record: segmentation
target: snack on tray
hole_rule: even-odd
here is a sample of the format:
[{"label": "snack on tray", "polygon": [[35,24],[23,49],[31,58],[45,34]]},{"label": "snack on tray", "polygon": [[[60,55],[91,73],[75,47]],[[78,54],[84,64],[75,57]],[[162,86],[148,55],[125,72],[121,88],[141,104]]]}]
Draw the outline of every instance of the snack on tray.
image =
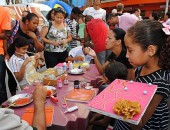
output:
[{"label": "snack on tray", "polygon": [[44,75],[49,75],[53,74],[54,76],[58,76],[59,75],[57,71],[53,68],[50,68],[45,71],[41,73]]},{"label": "snack on tray", "polygon": [[136,101],[132,101],[124,99],[121,99],[115,103],[113,107],[114,112],[118,115],[121,116],[123,116],[125,120],[128,119],[132,119],[134,115],[139,114],[141,110],[141,108],[140,104]]},{"label": "snack on tray", "polygon": [[32,84],[35,80],[41,80],[39,81],[43,80],[43,75],[42,74],[38,72],[34,72],[33,74],[27,75],[26,74],[27,81],[30,83],[28,84]]}]

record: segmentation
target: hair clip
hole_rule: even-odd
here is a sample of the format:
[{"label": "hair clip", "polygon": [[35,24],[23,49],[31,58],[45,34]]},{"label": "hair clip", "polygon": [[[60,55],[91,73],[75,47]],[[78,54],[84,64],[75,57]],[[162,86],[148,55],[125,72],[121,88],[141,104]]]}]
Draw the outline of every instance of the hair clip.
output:
[{"label": "hair clip", "polygon": [[165,23],[161,24],[165,27],[161,29],[165,32],[166,35],[170,35],[170,26]]}]

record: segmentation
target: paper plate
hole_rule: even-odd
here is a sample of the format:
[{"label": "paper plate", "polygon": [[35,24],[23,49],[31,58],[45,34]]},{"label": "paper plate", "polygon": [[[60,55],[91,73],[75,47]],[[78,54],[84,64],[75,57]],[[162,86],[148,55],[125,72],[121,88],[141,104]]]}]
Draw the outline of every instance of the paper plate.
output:
[{"label": "paper plate", "polygon": [[24,93],[22,94],[18,94],[11,97],[7,100],[8,105],[10,105],[12,107],[17,107],[24,106],[31,103],[33,100],[33,95],[28,93]]},{"label": "paper plate", "polygon": [[76,69],[78,68],[70,70],[67,72],[70,74],[78,75],[79,74],[83,74],[85,72],[81,69]]}]

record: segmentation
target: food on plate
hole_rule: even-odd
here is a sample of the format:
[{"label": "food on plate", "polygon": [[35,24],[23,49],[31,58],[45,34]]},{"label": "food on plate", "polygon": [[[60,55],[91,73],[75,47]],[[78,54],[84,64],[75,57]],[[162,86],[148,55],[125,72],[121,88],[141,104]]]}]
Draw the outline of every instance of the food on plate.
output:
[{"label": "food on plate", "polygon": [[74,69],[73,69],[69,71],[69,73],[74,74],[79,74],[83,73],[83,70],[81,69],[76,69],[78,68]]},{"label": "food on plate", "polygon": [[18,106],[29,103],[30,102],[30,98],[21,98],[17,99],[14,103],[16,106]]}]

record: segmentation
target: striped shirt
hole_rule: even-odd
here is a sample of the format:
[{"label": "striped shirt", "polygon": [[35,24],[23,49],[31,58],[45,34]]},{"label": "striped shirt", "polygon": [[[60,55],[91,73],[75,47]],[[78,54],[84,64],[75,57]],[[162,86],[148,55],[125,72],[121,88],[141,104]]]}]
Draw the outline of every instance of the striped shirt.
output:
[{"label": "striped shirt", "polygon": [[[167,102],[168,102],[168,98],[170,94],[170,83],[168,82],[170,78],[169,77],[168,72],[166,70],[160,69],[148,75],[144,76],[138,76],[140,72],[138,74],[137,72],[137,76],[136,80],[137,82],[150,83],[154,84],[158,86],[156,93],[156,94],[161,95],[164,97],[155,110],[152,116],[148,121],[144,127],[140,130],[168,130],[169,116],[169,112]],[[131,130],[128,124],[125,122],[118,120],[116,120],[114,128],[114,130]]]},{"label": "striped shirt", "polygon": [[[22,65],[27,57],[29,56],[26,54],[22,57],[17,57],[14,53],[11,58],[9,60],[9,66],[11,70],[13,73],[18,72],[19,72],[22,66]],[[27,82],[25,74],[24,75],[23,79],[19,82],[19,83],[20,86],[24,86],[28,84],[28,82]]]},{"label": "striped shirt", "polygon": [[70,47],[72,48],[77,47],[77,41],[73,39],[78,37],[77,36],[78,34],[77,33],[77,29],[78,23],[74,20],[72,20],[68,18],[67,17],[66,22],[71,31],[72,37],[73,38],[71,42],[70,43]]}]

